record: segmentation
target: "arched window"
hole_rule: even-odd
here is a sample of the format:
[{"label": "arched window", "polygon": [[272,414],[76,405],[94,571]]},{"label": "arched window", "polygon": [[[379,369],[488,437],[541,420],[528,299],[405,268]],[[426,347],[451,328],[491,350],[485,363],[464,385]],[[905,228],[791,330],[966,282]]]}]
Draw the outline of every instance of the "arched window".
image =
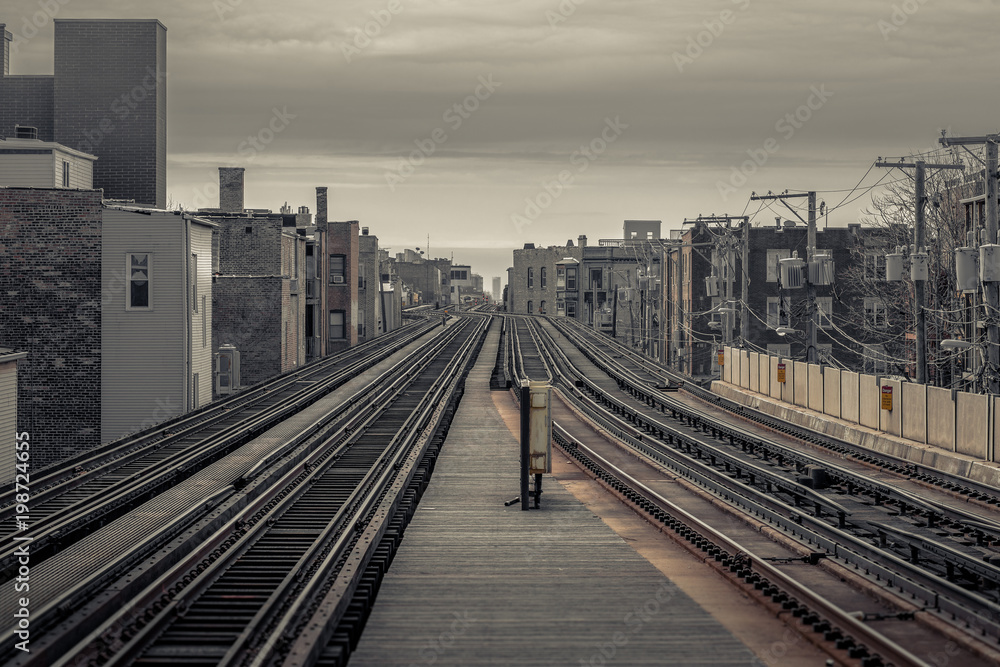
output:
[{"label": "arched window", "polygon": [[527,288],[532,289],[534,284],[534,268],[529,266],[527,277]]},{"label": "arched window", "polygon": [[533,310],[533,301],[528,300],[527,305],[527,311],[525,311],[529,314],[532,314]]},{"label": "arched window", "polygon": [[547,267],[540,267],[540,289],[546,289],[547,285]]},{"label": "arched window", "polygon": [[546,302],[547,301],[543,300],[540,302],[540,306],[539,310],[540,314],[546,314]]}]

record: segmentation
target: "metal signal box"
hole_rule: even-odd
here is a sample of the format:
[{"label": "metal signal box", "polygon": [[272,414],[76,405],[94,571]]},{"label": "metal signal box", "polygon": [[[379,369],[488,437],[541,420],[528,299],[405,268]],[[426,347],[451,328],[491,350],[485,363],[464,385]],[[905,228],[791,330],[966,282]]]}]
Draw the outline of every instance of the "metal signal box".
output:
[{"label": "metal signal box", "polygon": [[551,408],[551,386],[546,382],[533,381],[529,383],[529,474],[551,473],[551,451],[552,431]]}]

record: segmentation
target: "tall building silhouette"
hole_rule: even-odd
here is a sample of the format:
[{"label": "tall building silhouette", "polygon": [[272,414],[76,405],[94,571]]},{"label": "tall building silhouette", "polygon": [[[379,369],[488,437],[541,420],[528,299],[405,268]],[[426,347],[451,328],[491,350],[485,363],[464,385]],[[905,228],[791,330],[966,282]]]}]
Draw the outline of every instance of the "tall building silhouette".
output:
[{"label": "tall building silhouette", "polygon": [[166,27],[157,20],[55,19],[54,75],[11,75],[11,58],[17,38],[1,24],[3,62],[0,71],[0,137],[15,137],[17,125],[37,128],[37,140],[55,142],[99,157],[94,166],[94,187],[103,189],[105,198],[129,200],[162,208],[166,206]]}]

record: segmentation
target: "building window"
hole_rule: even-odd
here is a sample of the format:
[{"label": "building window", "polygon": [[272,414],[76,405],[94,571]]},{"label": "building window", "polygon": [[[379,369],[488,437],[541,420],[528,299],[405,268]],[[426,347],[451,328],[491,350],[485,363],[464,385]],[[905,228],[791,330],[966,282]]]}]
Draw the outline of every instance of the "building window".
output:
[{"label": "building window", "polygon": [[780,274],[779,267],[779,259],[791,258],[791,250],[787,249],[767,249],[766,282],[778,282]]},{"label": "building window", "polygon": [[332,342],[346,339],[345,318],[345,311],[341,310],[334,310],[329,312],[329,338]]},{"label": "building window", "polygon": [[547,267],[540,267],[540,289],[547,289]]},{"label": "building window", "polygon": [[62,161],[62,185],[65,189],[70,187],[70,163],[67,161]]},{"label": "building window", "polygon": [[590,269],[590,289],[603,289],[603,269]]},{"label": "building window", "polygon": [[571,291],[577,289],[577,267],[566,267],[566,289]]},{"label": "building window", "polygon": [[197,262],[198,258],[197,254],[192,253],[190,257],[189,278],[191,286],[191,301],[194,312],[198,312],[198,277]]},{"label": "building window", "polygon": [[780,297],[767,297],[767,326],[771,329],[775,329],[788,326],[789,321],[787,313],[784,308]]},{"label": "building window", "polygon": [[346,266],[346,255],[330,255],[330,284],[345,284]]},{"label": "building window", "polygon": [[546,300],[541,300],[539,310],[540,314],[546,314]]},{"label": "building window", "polygon": [[557,266],[557,289],[564,289],[566,285],[566,268],[563,266]]},{"label": "building window", "polygon": [[866,325],[876,328],[883,328],[888,327],[886,307],[885,303],[881,298],[875,297],[865,297],[864,301],[865,321]]},{"label": "building window", "polygon": [[816,300],[818,326],[823,329],[827,329],[832,327],[833,297],[829,296],[826,297],[817,297]]},{"label": "building window", "polygon": [[863,372],[873,374],[884,374],[887,370],[887,358],[883,345],[865,345],[863,352]]},{"label": "building window", "polygon": [[565,316],[566,312],[566,302],[562,299],[557,299],[557,316]]},{"label": "building window", "polygon": [[576,318],[576,302],[572,300],[567,300],[566,305],[566,317]]},{"label": "building window", "polygon": [[534,268],[529,266],[527,276],[527,288],[532,290],[534,283]]},{"label": "building window", "polygon": [[767,351],[769,355],[774,355],[788,358],[791,354],[791,344],[767,344]]},{"label": "building window", "polygon": [[359,309],[357,314],[358,316],[358,335],[363,338],[366,335],[365,330],[365,314],[364,310]]},{"label": "building window", "polygon": [[879,253],[871,252],[864,255],[864,277],[868,280],[881,281],[886,279],[886,258],[884,253]]},{"label": "building window", "polygon": [[533,301],[528,300],[527,305],[527,313],[530,314],[533,312]]},{"label": "building window", "polygon": [[127,273],[128,277],[126,300],[126,310],[152,310],[152,305],[150,284],[151,282],[151,271],[152,255],[148,253],[128,253],[127,258]]}]

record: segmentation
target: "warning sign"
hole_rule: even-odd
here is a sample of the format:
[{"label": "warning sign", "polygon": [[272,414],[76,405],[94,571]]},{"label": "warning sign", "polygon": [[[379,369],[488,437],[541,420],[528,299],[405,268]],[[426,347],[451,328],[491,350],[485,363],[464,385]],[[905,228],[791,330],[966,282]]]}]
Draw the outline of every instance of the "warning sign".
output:
[{"label": "warning sign", "polygon": [[724,350],[720,349],[717,356],[718,360],[718,365],[720,366],[724,366]]},{"label": "warning sign", "polygon": [[777,366],[777,381],[780,383],[786,383],[786,365],[783,363],[779,363]]},{"label": "warning sign", "polygon": [[893,410],[893,387],[888,385],[881,386],[881,409],[889,411]]}]

